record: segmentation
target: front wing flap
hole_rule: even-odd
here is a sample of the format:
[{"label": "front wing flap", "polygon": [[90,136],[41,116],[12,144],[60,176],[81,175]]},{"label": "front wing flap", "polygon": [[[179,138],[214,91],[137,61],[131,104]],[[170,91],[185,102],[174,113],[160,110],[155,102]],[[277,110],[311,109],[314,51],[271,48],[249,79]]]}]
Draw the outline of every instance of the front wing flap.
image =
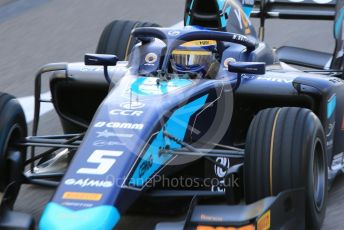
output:
[{"label": "front wing flap", "polygon": [[287,229],[305,229],[305,210],[304,189],[287,190],[274,197],[268,197],[248,205],[196,205],[191,209],[185,220],[180,222],[160,223],[156,225],[156,230],[211,230],[219,229],[242,230],[248,230]]}]

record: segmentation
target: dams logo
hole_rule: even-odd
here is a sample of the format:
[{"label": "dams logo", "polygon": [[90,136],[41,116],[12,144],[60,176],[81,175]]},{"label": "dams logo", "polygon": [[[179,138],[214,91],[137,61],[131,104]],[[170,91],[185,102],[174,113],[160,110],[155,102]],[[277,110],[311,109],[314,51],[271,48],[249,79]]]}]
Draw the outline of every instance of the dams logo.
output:
[{"label": "dams logo", "polygon": [[257,230],[268,230],[270,229],[271,221],[271,217],[270,210],[264,214],[258,221],[257,226]]}]

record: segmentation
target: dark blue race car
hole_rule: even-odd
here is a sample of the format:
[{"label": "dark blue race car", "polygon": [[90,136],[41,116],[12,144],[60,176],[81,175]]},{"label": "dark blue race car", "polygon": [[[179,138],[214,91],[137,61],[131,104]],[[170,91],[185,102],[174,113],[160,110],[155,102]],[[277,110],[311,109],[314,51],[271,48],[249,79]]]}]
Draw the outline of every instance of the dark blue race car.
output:
[{"label": "dark blue race car", "polygon": [[[127,21],[113,21],[105,28],[101,36],[96,54],[86,54],[84,63],[55,63],[44,66],[37,74],[35,85],[35,115],[32,135],[28,137],[24,113],[14,97],[0,93],[0,186],[2,197],[0,227],[17,228],[35,228],[32,219],[27,215],[10,211],[17,196],[21,183],[29,183],[57,187],[54,197],[46,206],[39,224],[39,229],[112,229],[121,225],[121,217],[132,214],[174,217],[174,221],[157,223],[156,229],[194,229],[201,230],[224,229],[258,230],[275,229],[320,229],[325,216],[328,189],[337,174],[344,170],[344,127],[343,36],[344,2],[327,0],[292,0],[257,1],[255,5],[253,0],[186,0],[184,27],[161,28],[157,24]],[[264,23],[267,18],[311,19],[334,20],[336,49],[333,55],[294,47],[282,47],[274,51],[264,41]],[[65,132],[60,135],[38,136],[40,103],[52,102]],[[48,101],[40,97],[42,75],[49,72],[52,99]],[[249,17],[260,17],[261,24],[258,36]]]}]

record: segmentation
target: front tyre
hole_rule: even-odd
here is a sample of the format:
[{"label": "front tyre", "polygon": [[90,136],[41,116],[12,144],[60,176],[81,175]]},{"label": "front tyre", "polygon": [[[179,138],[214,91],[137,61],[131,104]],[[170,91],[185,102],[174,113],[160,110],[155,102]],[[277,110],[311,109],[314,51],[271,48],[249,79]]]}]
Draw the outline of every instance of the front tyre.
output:
[{"label": "front tyre", "polygon": [[95,53],[102,54],[113,54],[117,56],[119,60],[124,61],[128,60],[128,56],[129,56],[134,45],[138,43],[138,40],[131,35],[132,30],[136,28],[147,27],[161,27],[155,23],[135,21],[119,20],[115,20],[108,24],[104,29],[99,40],[97,48]]},{"label": "front tyre", "polygon": [[4,193],[2,203],[8,207],[12,208],[18,194],[21,185],[26,157],[26,148],[17,146],[14,144],[27,136],[27,126],[25,116],[22,108],[17,100],[12,96],[4,93],[0,93],[0,193]]},{"label": "front tyre", "polygon": [[327,160],[325,148],[325,134],[321,123],[317,117],[312,111],[302,108],[274,108],[262,110],[253,120],[248,131],[246,143],[244,170],[245,196],[247,203],[252,203],[268,196],[274,196],[283,191],[296,188],[305,188],[305,202],[306,212],[305,216],[307,229],[320,229],[324,219],[327,200]]}]

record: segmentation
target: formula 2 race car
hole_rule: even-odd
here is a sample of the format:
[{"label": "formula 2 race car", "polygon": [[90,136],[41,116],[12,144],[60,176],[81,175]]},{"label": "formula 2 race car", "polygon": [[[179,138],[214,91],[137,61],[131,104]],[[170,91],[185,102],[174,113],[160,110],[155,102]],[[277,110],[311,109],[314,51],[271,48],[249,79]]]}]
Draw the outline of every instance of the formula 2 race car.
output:
[{"label": "formula 2 race car", "polygon": [[[156,225],[155,229],[194,229],[201,230],[224,229],[258,230],[273,229],[320,229],[325,216],[328,186],[344,168],[344,115],[343,48],[343,2],[306,0],[299,3],[285,0],[259,1],[255,9],[253,0],[187,0],[183,28],[161,28],[155,24],[125,21],[114,21],[105,28],[100,39],[96,54],[86,54],[84,63],[58,63],[45,65],[37,74],[35,85],[35,113],[32,136],[28,136],[24,113],[16,99],[4,93],[0,95],[0,187],[2,195],[0,226],[10,228],[35,228],[30,216],[11,211],[21,184],[30,183],[57,187],[54,197],[47,205],[39,223],[39,229],[112,229],[121,225],[122,217],[129,214],[159,215],[167,218]],[[277,54],[263,42],[264,20],[270,17],[304,19],[335,19],[336,50],[332,58],[322,53],[287,47],[277,50]],[[64,130],[62,135],[38,136],[40,103],[53,103]],[[49,71],[52,100],[41,99],[41,79]],[[258,37],[249,19],[250,15],[261,18],[261,27]],[[278,60],[318,69],[300,71]]]}]

